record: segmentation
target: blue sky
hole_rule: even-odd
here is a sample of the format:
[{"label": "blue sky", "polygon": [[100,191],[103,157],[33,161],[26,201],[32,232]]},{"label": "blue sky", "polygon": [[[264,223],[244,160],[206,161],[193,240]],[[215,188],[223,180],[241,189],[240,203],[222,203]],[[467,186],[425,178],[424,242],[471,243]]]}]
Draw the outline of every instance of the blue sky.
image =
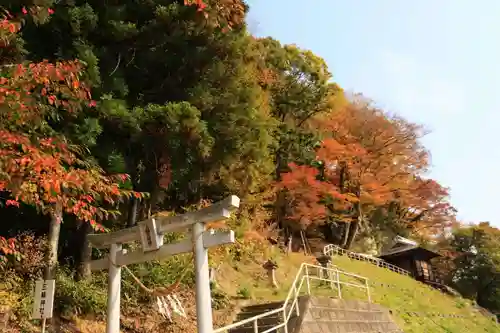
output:
[{"label": "blue sky", "polygon": [[251,8],[248,22],[253,33],[260,36],[271,36],[285,43],[294,43],[303,48],[309,49],[326,60],[335,79],[344,89],[362,93],[387,110],[397,113],[412,121],[425,124],[431,133],[422,140],[431,151],[433,167],[430,176],[451,189],[451,201],[457,208],[461,219],[468,222],[489,221],[500,227],[500,215],[497,205],[497,190],[500,185],[497,169],[500,161],[500,151],[496,135],[500,133],[500,58],[500,0],[421,0],[416,2],[391,0],[247,0]]}]

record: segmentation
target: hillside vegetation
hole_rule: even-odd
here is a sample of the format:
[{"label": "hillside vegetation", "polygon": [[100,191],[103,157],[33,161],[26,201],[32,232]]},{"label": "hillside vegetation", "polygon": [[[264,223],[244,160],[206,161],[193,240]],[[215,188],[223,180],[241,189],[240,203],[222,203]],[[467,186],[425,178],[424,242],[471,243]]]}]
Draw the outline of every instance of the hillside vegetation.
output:
[{"label": "hillside vegetation", "polygon": [[[370,293],[372,302],[380,304],[392,311],[395,320],[405,333],[465,333],[500,333],[500,325],[492,318],[474,306],[474,302],[460,297],[448,295],[408,277],[374,265],[367,262],[354,260],[344,256],[335,256],[331,263],[344,271],[361,275],[368,278],[370,282]],[[260,266],[245,264],[245,271],[250,274],[236,275],[226,281],[225,275],[221,275],[221,285],[228,291],[235,288],[243,288],[247,290],[253,302],[262,302],[274,300],[284,300],[291,286],[293,280],[302,262],[315,263],[315,258],[297,254],[290,256],[278,256],[278,280],[282,282],[278,291],[271,290]],[[355,287],[341,286],[342,298],[367,300],[365,291]],[[314,282],[312,291],[314,295],[337,297],[337,292],[335,288]],[[341,280],[348,282],[359,283],[356,279],[341,276]],[[303,285],[302,292],[307,291]]]},{"label": "hillside vegetation", "polygon": [[[374,265],[367,262],[350,259],[345,256],[334,256],[332,264],[344,271],[361,275],[368,278],[370,282],[370,294],[372,302],[380,304],[391,310],[398,325],[407,333],[465,333],[500,333],[500,326],[492,317],[484,314],[472,301],[456,296],[446,294],[411,278]],[[281,282],[279,290],[273,291],[269,286],[263,270],[258,263],[244,263],[245,274],[240,274],[230,269],[221,275],[220,283],[223,288],[231,294],[238,296],[238,291],[245,290],[252,303],[280,300],[284,300],[299,269],[302,262],[315,263],[315,258],[298,254],[290,256],[285,255],[277,257],[279,267],[277,271],[278,280]],[[341,286],[342,298],[367,300],[365,291],[355,287]],[[337,297],[337,290],[327,284],[321,285],[317,282],[312,282],[312,293],[316,295]],[[360,283],[356,279],[351,277],[341,276],[341,281]],[[305,284],[302,289],[302,293],[306,292]]]},{"label": "hillside vegetation", "polygon": [[[211,252],[210,259],[212,266],[216,268],[216,282],[212,289],[212,295],[214,307],[214,327],[222,326],[230,323],[239,306],[250,303],[261,303],[285,298],[295,275],[302,262],[314,262],[314,258],[299,253],[285,254],[277,248],[265,247],[258,243],[239,243],[232,246],[218,248]],[[182,255],[159,262],[131,266],[132,271],[149,287],[171,285],[179,276],[181,271],[187,267],[189,271],[181,287],[175,293],[181,299],[187,315],[187,319],[175,317],[172,324],[157,312],[156,300],[143,291],[139,287],[125,271],[122,272],[122,328],[124,332],[144,333],[159,332],[196,332],[196,320],[192,263],[189,255]],[[62,329],[73,333],[77,329],[85,333],[100,333],[104,331],[106,307],[107,277],[104,272],[93,273],[92,278],[75,282],[69,270],[63,270],[58,274],[55,304],[55,315],[49,327],[51,330]],[[12,276],[8,279],[0,282],[0,315],[4,314],[5,322],[0,321],[0,332],[39,332],[40,321],[30,319],[34,280],[23,280],[16,276]],[[269,287],[267,275],[262,265],[270,257],[279,263],[277,274],[279,287],[276,291]]]},{"label": "hillside vegetation", "polygon": [[[407,333],[423,333],[432,332],[461,333],[468,332],[472,333],[487,332],[496,333],[500,332],[500,327],[493,319],[482,314],[473,304],[470,300],[445,294],[431,287],[416,281],[409,277],[398,274],[386,269],[375,266],[367,262],[350,259],[344,256],[334,256],[333,264],[346,271],[360,274],[370,279],[372,300],[376,303],[380,304],[393,311],[394,317],[399,325]],[[454,314],[460,317],[449,317]]]},{"label": "hillside vegetation", "polygon": [[[88,234],[115,231],[131,227],[156,215],[173,216],[195,211],[234,194],[242,200],[239,208],[225,226],[221,222],[217,227],[236,230],[237,244],[212,251],[212,264],[219,268],[219,285],[214,290],[218,324],[229,320],[231,303],[239,299],[269,300],[283,298],[301,260],[295,255],[268,249],[272,244],[295,253],[311,247],[312,238],[348,249],[377,253],[396,235],[412,238],[442,254],[445,261],[438,266],[440,275],[461,294],[493,312],[500,312],[500,230],[485,222],[473,226],[458,219],[447,188],[430,177],[431,153],[422,140],[427,128],[389,111],[360,93],[348,94],[335,80],[335,75],[322,57],[295,44],[285,44],[271,37],[256,37],[247,29],[248,5],[244,0],[66,0],[1,0],[0,13],[0,300],[7,327],[19,333],[38,330],[29,320],[34,280],[56,279],[55,326],[78,321],[99,326],[106,307],[106,272],[91,272],[88,263],[106,254],[89,246]],[[129,332],[192,330],[193,318],[167,326],[151,308],[154,302],[123,272],[123,326]],[[176,285],[192,315],[193,273],[181,274],[192,266],[189,255],[129,267],[150,288]],[[269,293],[261,264],[269,258],[277,259],[281,276],[279,290]],[[177,242],[183,235],[167,234],[164,243]]]},{"label": "hillside vegetation", "polygon": [[[354,260],[344,256],[334,256],[332,262],[339,269],[369,278],[371,300],[391,310],[396,321],[407,333],[445,332],[450,333],[499,333],[500,326],[475,308],[472,301],[459,297],[450,296],[412,279],[366,262]],[[215,308],[214,323],[216,328],[231,323],[239,307],[250,304],[284,300],[302,263],[318,264],[315,258],[298,253],[286,254],[276,247],[263,247],[257,243],[239,244],[211,252],[211,262],[216,269],[216,281],[213,291]],[[58,314],[52,325],[72,333],[77,329],[84,333],[100,333],[105,329],[106,283],[106,274],[94,274],[92,280],[76,282],[67,273],[59,275],[56,299]],[[193,291],[189,287],[193,282],[191,273],[186,280],[187,285],[178,291],[188,316],[187,320],[179,317],[174,317],[174,323],[169,323],[158,314],[154,302],[145,295],[124,271],[123,280],[123,310],[122,325],[124,332],[147,333],[158,331],[167,332],[196,332],[196,320]],[[36,331],[38,322],[26,320],[30,309],[31,299],[30,290],[32,286],[29,281],[7,281],[9,292],[1,292],[0,312],[11,313],[6,332],[21,332]],[[189,263],[185,255],[158,263],[133,267],[134,272],[139,275],[145,284],[168,285],[184,266]],[[262,265],[270,257],[278,263],[277,273],[278,289],[271,288]],[[353,287],[341,286],[342,298],[367,300],[366,291]],[[314,282],[311,289],[314,295],[337,297],[337,289]],[[341,281],[360,283],[356,279],[343,276]],[[304,284],[301,293],[307,292]]]},{"label": "hillside vegetation", "polygon": [[[465,333],[500,333],[500,326],[492,317],[485,314],[485,310],[479,310],[475,303],[462,297],[446,294],[411,278],[374,265],[368,262],[351,259],[345,256],[334,256],[331,263],[344,271],[357,274],[368,278],[370,282],[370,294],[372,302],[380,304],[392,311],[395,320],[405,333]],[[222,290],[233,296],[241,296],[241,290],[248,298],[250,303],[256,303],[279,300],[284,300],[290,290],[291,284],[303,262],[317,264],[315,258],[297,253],[290,255],[275,255],[279,266],[277,270],[277,278],[280,283],[279,289],[274,291],[270,288],[260,262],[242,262],[243,273],[237,265],[231,267],[224,265],[219,279]],[[341,286],[342,298],[367,300],[366,292],[358,288],[347,286]],[[314,282],[312,291],[314,295],[337,297],[337,292],[335,288],[331,289],[329,285],[324,285]],[[341,280],[348,282],[360,283],[356,279],[343,276]],[[307,292],[304,285],[301,293]]]}]

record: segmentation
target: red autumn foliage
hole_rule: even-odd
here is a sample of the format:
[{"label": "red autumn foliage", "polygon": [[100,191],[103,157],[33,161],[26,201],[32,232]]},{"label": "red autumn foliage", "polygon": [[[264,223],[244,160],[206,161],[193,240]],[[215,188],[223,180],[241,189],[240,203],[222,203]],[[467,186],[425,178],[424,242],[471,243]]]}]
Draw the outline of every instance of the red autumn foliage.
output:
[{"label": "red autumn foliage", "polygon": [[6,255],[13,254],[15,251],[16,246],[15,245],[15,239],[13,238],[6,239],[5,237],[1,237],[0,235],[0,250],[2,254]]},{"label": "red autumn foliage", "polygon": [[206,0],[184,0],[184,5],[196,7],[198,12],[202,14],[209,26],[215,28],[221,28],[222,33],[225,33],[237,26],[241,25],[245,21],[246,5],[242,0],[214,0],[210,1]]},{"label": "red autumn foliage", "polygon": [[198,11],[203,11],[207,6],[203,0],[184,0],[184,5],[189,6],[196,6]]},{"label": "red autumn foliage", "polygon": [[287,189],[291,201],[289,218],[303,224],[323,221],[327,215],[334,216],[336,221],[352,222],[371,208],[384,205],[392,201],[397,201],[411,211],[413,216],[420,215],[411,228],[417,229],[424,228],[429,230],[446,227],[453,218],[453,209],[447,201],[448,191],[433,180],[425,180],[419,175],[426,170],[428,163],[428,154],[418,140],[421,134],[421,128],[398,117],[392,117],[368,105],[354,103],[345,109],[322,121],[321,126],[327,136],[317,151],[317,160],[322,163],[321,176],[317,167],[290,165],[290,171],[282,175],[280,186]]},{"label": "red autumn foliage", "polygon": [[[102,229],[95,220],[108,216],[109,211],[101,207],[103,203],[114,203],[125,195],[135,195],[140,197],[142,194],[120,190],[119,183],[127,179],[126,175],[107,176],[98,168],[84,162],[77,148],[70,145],[64,137],[51,130],[46,121],[47,117],[55,113],[77,116],[84,108],[96,104],[91,99],[89,87],[81,79],[82,67],[78,61],[52,64],[47,62],[4,66],[0,81],[0,191],[9,193],[11,197],[5,204],[18,207],[20,202],[36,206],[44,213],[50,213],[57,207],[62,207],[65,212],[76,215],[80,220],[89,222],[95,227]],[[0,35],[9,41],[9,36],[17,32],[19,25],[13,21],[10,14],[4,17],[0,29]],[[28,11],[31,13],[42,10],[37,7]],[[25,8],[23,14],[29,13]]]},{"label": "red autumn foliage", "polygon": [[288,203],[292,207],[292,213],[289,217],[305,225],[309,224],[312,221],[318,220],[326,217],[327,211],[325,205],[321,203],[322,198],[328,194],[331,190],[328,183],[321,181],[317,179],[319,171],[312,167],[297,165],[291,162],[290,166],[290,172],[283,174],[280,186],[293,194],[290,198],[292,201]]},{"label": "red autumn foliage", "polygon": [[12,256],[17,259],[19,258],[20,254],[17,248],[18,242],[13,238],[6,239],[5,237],[0,237],[0,270],[4,268],[8,261],[8,257]]},{"label": "red autumn foliage", "polygon": [[449,195],[449,191],[437,182],[431,179],[416,178],[407,194],[402,199],[406,207],[408,207],[414,217],[413,228],[422,235],[433,235],[441,233],[445,228],[449,228],[456,224],[456,210],[448,201]]}]

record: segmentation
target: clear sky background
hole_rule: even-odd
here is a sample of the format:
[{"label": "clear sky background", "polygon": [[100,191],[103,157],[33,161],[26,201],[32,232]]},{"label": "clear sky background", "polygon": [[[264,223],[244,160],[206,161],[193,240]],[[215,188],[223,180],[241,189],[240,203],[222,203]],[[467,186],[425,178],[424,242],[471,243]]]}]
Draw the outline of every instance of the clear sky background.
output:
[{"label": "clear sky background", "polygon": [[248,23],[253,34],[260,36],[271,36],[284,43],[294,43],[324,58],[334,76],[334,80],[347,90],[362,93],[387,110],[399,114],[412,121],[425,124],[431,133],[422,140],[431,151],[433,167],[430,176],[451,189],[451,201],[458,209],[460,218],[468,222],[489,221],[500,227],[499,176],[500,146],[500,0],[421,0],[417,2],[394,0],[247,0],[251,8]]}]

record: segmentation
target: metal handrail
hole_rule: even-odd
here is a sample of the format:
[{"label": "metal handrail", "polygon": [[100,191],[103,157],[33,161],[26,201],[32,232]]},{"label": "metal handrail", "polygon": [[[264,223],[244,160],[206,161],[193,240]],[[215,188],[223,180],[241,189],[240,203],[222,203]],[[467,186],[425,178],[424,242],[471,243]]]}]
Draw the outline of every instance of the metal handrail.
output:
[{"label": "metal handrail", "polygon": [[348,257],[353,258],[360,261],[366,261],[371,263],[380,267],[386,268],[394,272],[407,276],[411,276],[410,272],[395,265],[391,264],[387,262],[382,259],[371,257],[354,252],[343,249],[336,245],[332,244],[329,244],[324,247],[323,252],[326,255],[331,255],[335,254],[340,255],[347,254]]},{"label": "metal handrail", "polygon": [[[311,280],[328,281],[332,289],[336,285],[338,296],[341,300],[342,296],[340,286],[342,285],[355,287],[366,290],[368,302],[371,303],[370,286],[368,278],[356,274],[345,272],[335,268],[319,266],[306,263],[302,263],[297,273],[285,300],[281,307],[269,311],[240,321],[214,330],[213,333],[227,332],[232,329],[242,326],[249,323],[253,323],[254,333],[268,333],[283,327],[284,333],[288,333],[288,323],[294,311],[298,317],[300,315],[299,306],[299,298],[304,282],[306,282],[306,293],[311,296]],[[258,320],[281,312],[283,315],[282,322],[263,331],[259,331]],[[340,276],[348,276],[364,281],[361,283],[353,283],[340,280]],[[315,270],[317,271],[317,275],[310,275]]]}]

